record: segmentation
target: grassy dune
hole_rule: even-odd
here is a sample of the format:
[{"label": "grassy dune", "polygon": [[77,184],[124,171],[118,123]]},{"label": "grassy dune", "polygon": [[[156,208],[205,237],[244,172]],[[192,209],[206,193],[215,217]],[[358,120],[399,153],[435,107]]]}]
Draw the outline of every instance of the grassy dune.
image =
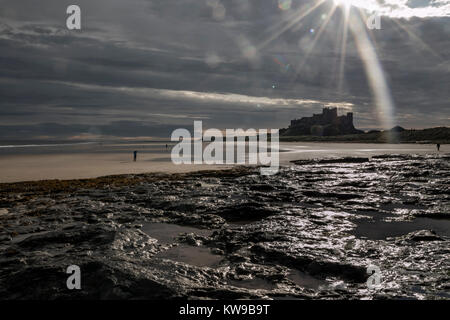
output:
[{"label": "grassy dune", "polygon": [[398,132],[386,131],[347,135],[331,136],[314,136],[310,135],[306,136],[280,136],[280,141],[289,142],[299,141],[314,142],[333,142],[378,143],[396,142],[397,143],[431,143],[450,144],[450,128],[446,127],[435,127],[437,128],[432,128],[420,130],[406,130]]}]

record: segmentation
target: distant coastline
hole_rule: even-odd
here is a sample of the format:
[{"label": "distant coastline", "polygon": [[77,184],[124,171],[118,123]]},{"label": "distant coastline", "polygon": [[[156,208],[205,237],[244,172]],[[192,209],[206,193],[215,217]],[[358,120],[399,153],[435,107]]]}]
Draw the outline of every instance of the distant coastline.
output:
[{"label": "distant coastline", "polygon": [[285,142],[343,142],[366,143],[397,143],[444,144],[450,143],[450,128],[446,127],[438,127],[418,130],[414,129],[407,130],[399,126],[396,126],[388,130],[373,130],[366,132],[356,129],[353,123],[353,114],[352,112],[339,116],[337,108],[330,108],[324,107],[321,114],[314,114],[310,117],[304,117],[292,120],[288,128],[280,129],[280,141]]},{"label": "distant coastline", "polygon": [[280,141],[285,142],[348,142],[361,143],[401,143],[442,144],[450,144],[450,127],[442,127],[430,128],[419,130],[412,129],[410,130],[404,129],[400,127],[396,127],[391,130],[381,131],[372,131],[364,133],[329,136],[307,135],[280,135]]}]

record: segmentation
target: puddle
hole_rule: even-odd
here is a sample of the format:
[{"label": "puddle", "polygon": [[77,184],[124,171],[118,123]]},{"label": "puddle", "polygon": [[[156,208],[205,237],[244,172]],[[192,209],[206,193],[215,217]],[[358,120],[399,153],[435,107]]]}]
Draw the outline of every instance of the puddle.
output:
[{"label": "puddle", "polygon": [[364,237],[371,240],[384,240],[388,237],[398,237],[417,230],[429,229],[433,230],[440,236],[450,237],[450,220],[435,219],[427,218],[416,218],[412,221],[395,221],[391,222],[379,221],[363,220],[357,222],[357,227],[353,230],[352,234],[359,238]]},{"label": "puddle", "polygon": [[140,229],[145,233],[151,237],[157,239],[160,244],[169,244],[173,242],[176,237],[183,233],[194,233],[201,236],[210,236],[213,231],[211,230],[201,229],[192,227],[182,226],[174,224],[162,223],[147,223]]},{"label": "puddle", "polygon": [[388,204],[381,204],[378,209],[390,212],[394,211],[398,209],[417,210],[421,210],[427,209],[427,206],[422,205],[418,204],[398,203],[390,203]]},{"label": "puddle", "polygon": [[181,262],[200,267],[211,267],[218,266],[221,261],[224,260],[222,256],[211,253],[210,249],[205,247],[196,247],[185,245],[180,245],[159,253],[154,257],[167,259],[172,260],[177,262]]},{"label": "puddle", "polygon": [[310,289],[314,289],[316,290],[327,285],[328,283],[324,280],[319,279],[312,276],[304,272],[302,272],[298,270],[291,270],[291,273],[286,277],[290,280],[302,287]]},{"label": "puddle", "polygon": [[[155,257],[181,262],[201,267],[212,267],[216,266],[221,262],[223,258],[222,256],[211,253],[210,249],[206,247],[196,247],[182,244],[182,245],[176,246],[162,252],[158,253]],[[170,244],[174,242],[176,237],[183,233],[194,233],[201,236],[210,236],[214,230],[200,229],[198,228],[165,223],[145,223],[141,230],[151,237],[157,239],[160,244]]]},{"label": "puddle", "polygon": [[276,288],[276,285],[264,279],[259,278],[255,277],[256,278],[245,280],[228,280],[228,284],[232,286],[250,289],[257,289],[272,290]]}]

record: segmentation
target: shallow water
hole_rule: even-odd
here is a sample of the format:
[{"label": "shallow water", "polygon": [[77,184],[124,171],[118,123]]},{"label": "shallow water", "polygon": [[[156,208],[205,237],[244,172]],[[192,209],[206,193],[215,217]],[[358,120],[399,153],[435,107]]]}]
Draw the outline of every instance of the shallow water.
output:
[{"label": "shallow water", "polygon": [[213,254],[209,248],[199,246],[179,245],[166,250],[161,252],[155,255],[155,259],[156,258],[168,259],[173,261],[180,262],[200,267],[213,267],[218,266],[223,259],[222,256]]},{"label": "shallow water", "polygon": [[[183,244],[174,246],[155,255],[156,258],[168,259],[173,261],[185,263],[196,266],[203,267],[210,267],[217,266],[223,258],[221,256],[213,254],[209,248],[198,246],[192,246]],[[210,236],[213,231],[204,229],[165,223],[145,223],[141,229],[145,233],[151,237],[157,239],[160,244],[173,244],[179,235],[187,233],[193,233],[200,236]]]},{"label": "shallow water", "polygon": [[291,270],[287,278],[291,280],[295,283],[301,287],[303,287],[317,290],[318,289],[322,287],[323,288],[327,287],[329,285],[328,284],[325,280],[316,278],[304,272],[302,272],[298,270]]},{"label": "shallow water", "polygon": [[398,237],[417,230],[434,230],[438,235],[443,236],[450,237],[450,220],[425,218],[418,217],[411,221],[377,221],[365,220],[357,222],[357,226],[352,233],[359,238],[364,238],[372,240],[384,240],[390,237]]}]

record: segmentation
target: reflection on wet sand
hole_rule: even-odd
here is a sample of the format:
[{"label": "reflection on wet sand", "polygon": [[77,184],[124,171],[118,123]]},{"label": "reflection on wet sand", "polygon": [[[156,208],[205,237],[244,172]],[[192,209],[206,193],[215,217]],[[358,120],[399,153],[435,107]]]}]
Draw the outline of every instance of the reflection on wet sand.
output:
[{"label": "reflection on wet sand", "polygon": [[[238,167],[229,170],[167,175],[155,174],[119,176],[92,180],[54,181],[2,185],[0,189],[0,251],[6,253],[0,257],[0,298],[94,298],[100,296],[119,299],[140,298],[159,298],[251,299],[255,298],[292,299],[425,299],[450,298],[448,294],[450,200],[449,195],[450,154],[406,155],[399,154],[353,159],[346,157],[329,160],[302,160],[283,168],[274,176],[260,176],[258,168]],[[56,289],[62,280],[56,276],[75,260],[84,272],[82,297]],[[381,271],[381,284],[375,291],[366,285],[368,265],[376,265]],[[100,287],[99,283],[113,285]]]}]

